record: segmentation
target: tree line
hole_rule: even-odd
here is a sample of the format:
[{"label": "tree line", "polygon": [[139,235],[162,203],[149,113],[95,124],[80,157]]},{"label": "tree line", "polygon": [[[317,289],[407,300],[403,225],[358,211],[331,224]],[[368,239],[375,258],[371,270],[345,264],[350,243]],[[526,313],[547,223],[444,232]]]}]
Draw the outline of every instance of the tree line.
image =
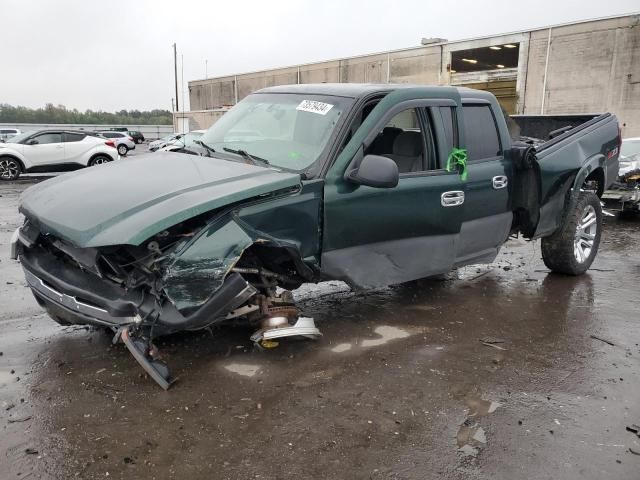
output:
[{"label": "tree line", "polygon": [[167,110],[154,109],[150,111],[128,110],[122,110],[114,113],[99,111],[87,110],[83,112],[76,109],[68,109],[63,105],[54,105],[49,103],[43,108],[34,109],[21,106],[14,106],[7,104],[0,104],[0,123],[34,123],[57,124],[120,124],[125,125],[129,124],[142,125],[172,125],[172,113]]}]

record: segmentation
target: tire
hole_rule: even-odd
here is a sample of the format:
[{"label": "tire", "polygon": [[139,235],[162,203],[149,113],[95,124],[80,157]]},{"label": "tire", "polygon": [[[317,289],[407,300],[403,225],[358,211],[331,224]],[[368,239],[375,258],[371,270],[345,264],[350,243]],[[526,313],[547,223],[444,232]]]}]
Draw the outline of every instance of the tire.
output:
[{"label": "tire", "polygon": [[90,160],[89,165],[90,166],[94,166],[104,164],[112,161],[114,160],[110,157],[106,155],[97,155]]},{"label": "tire", "polygon": [[119,144],[117,148],[118,154],[121,156],[126,156],[128,152],[129,149],[128,148],[125,144]]},{"label": "tire", "polygon": [[139,139],[136,139],[135,143],[137,144],[141,144],[143,143],[142,139],[138,138]]},{"label": "tire", "polygon": [[582,275],[589,269],[597,253],[601,237],[603,215],[599,198],[594,192],[581,192],[573,210],[565,215],[564,222],[560,229],[550,236],[543,238],[541,243],[543,260],[546,266],[553,272],[569,275]]},{"label": "tire", "polygon": [[12,157],[5,156],[0,158],[0,180],[6,181],[10,181],[15,180],[19,177],[22,171],[22,167],[19,161]]}]

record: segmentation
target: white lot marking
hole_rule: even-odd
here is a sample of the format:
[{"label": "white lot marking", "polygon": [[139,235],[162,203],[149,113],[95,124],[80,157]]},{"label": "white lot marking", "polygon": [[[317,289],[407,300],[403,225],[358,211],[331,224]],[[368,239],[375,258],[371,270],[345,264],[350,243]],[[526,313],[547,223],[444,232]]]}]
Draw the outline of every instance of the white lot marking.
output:
[{"label": "white lot marking", "polygon": [[256,365],[251,365],[235,363],[227,365],[224,368],[229,371],[243,376],[252,377],[260,370],[260,366]]},{"label": "white lot marking", "polygon": [[380,326],[373,331],[382,338],[376,339],[362,340],[361,346],[366,348],[371,347],[382,345],[392,340],[405,338],[411,335],[408,332],[399,328],[391,326]]},{"label": "white lot marking", "polygon": [[342,353],[347,351],[351,349],[352,345],[349,343],[344,343],[334,346],[336,347],[331,348],[331,351],[337,353]]}]

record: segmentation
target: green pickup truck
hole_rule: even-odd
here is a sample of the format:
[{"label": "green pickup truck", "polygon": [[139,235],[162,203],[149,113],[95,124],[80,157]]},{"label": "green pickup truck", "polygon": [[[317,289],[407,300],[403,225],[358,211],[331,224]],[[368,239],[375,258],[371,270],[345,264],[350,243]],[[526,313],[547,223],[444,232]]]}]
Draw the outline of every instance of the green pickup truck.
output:
[{"label": "green pickup truck", "polygon": [[255,342],[291,335],[318,336],[313,320],[300,316],[290,291],[305,283],[339,278],[355,288],[381,287],[441,274],[464,265],[491,262],[510,235],[520,234],[529,239],[541,238],[544,263],[553,271],[574,276],[586,272],[596,255],[602,228],[601,194],[617,177],[620,135],[616,116],[604,114],[540,144],[512,141],[499,104],[492,94],[465,88],[398,85],[319,84],[272,87],[253,93],[237,104],[200,138],[201,155],[155,153],[71,173],[34,185],[23,194],[20,207],[26,222],[14,235],[11,254],[22,263],[26,279],[40,305],[60,324],[89,324],[111,327],[140,363],[164,389],[172,383],[166,366],[158,359],[152,339],[178,331],[202,329],[226,321],[241,319],[256,325]]}]

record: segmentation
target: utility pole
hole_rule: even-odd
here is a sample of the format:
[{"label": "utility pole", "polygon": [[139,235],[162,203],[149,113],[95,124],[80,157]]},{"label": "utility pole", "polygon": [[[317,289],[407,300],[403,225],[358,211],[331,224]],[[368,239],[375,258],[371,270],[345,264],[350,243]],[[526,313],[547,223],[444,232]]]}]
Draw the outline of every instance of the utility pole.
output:
[{"label": "utility pole", "polygon": [[170,111],[175,112],[175,107],[174,100],[175,99],[171,98],[171,108],[172,110]]},{"label": "utility pole", "polygon": [[206,58],[205,63],[205,79],[208,79],[208,61]]},{"label": "utility pole", "polygon": [[177,64],[177,54],[176,43],[173,44],[174,54],[174,68],[175,90],[175,112],[179,111],[178,93]]}]

